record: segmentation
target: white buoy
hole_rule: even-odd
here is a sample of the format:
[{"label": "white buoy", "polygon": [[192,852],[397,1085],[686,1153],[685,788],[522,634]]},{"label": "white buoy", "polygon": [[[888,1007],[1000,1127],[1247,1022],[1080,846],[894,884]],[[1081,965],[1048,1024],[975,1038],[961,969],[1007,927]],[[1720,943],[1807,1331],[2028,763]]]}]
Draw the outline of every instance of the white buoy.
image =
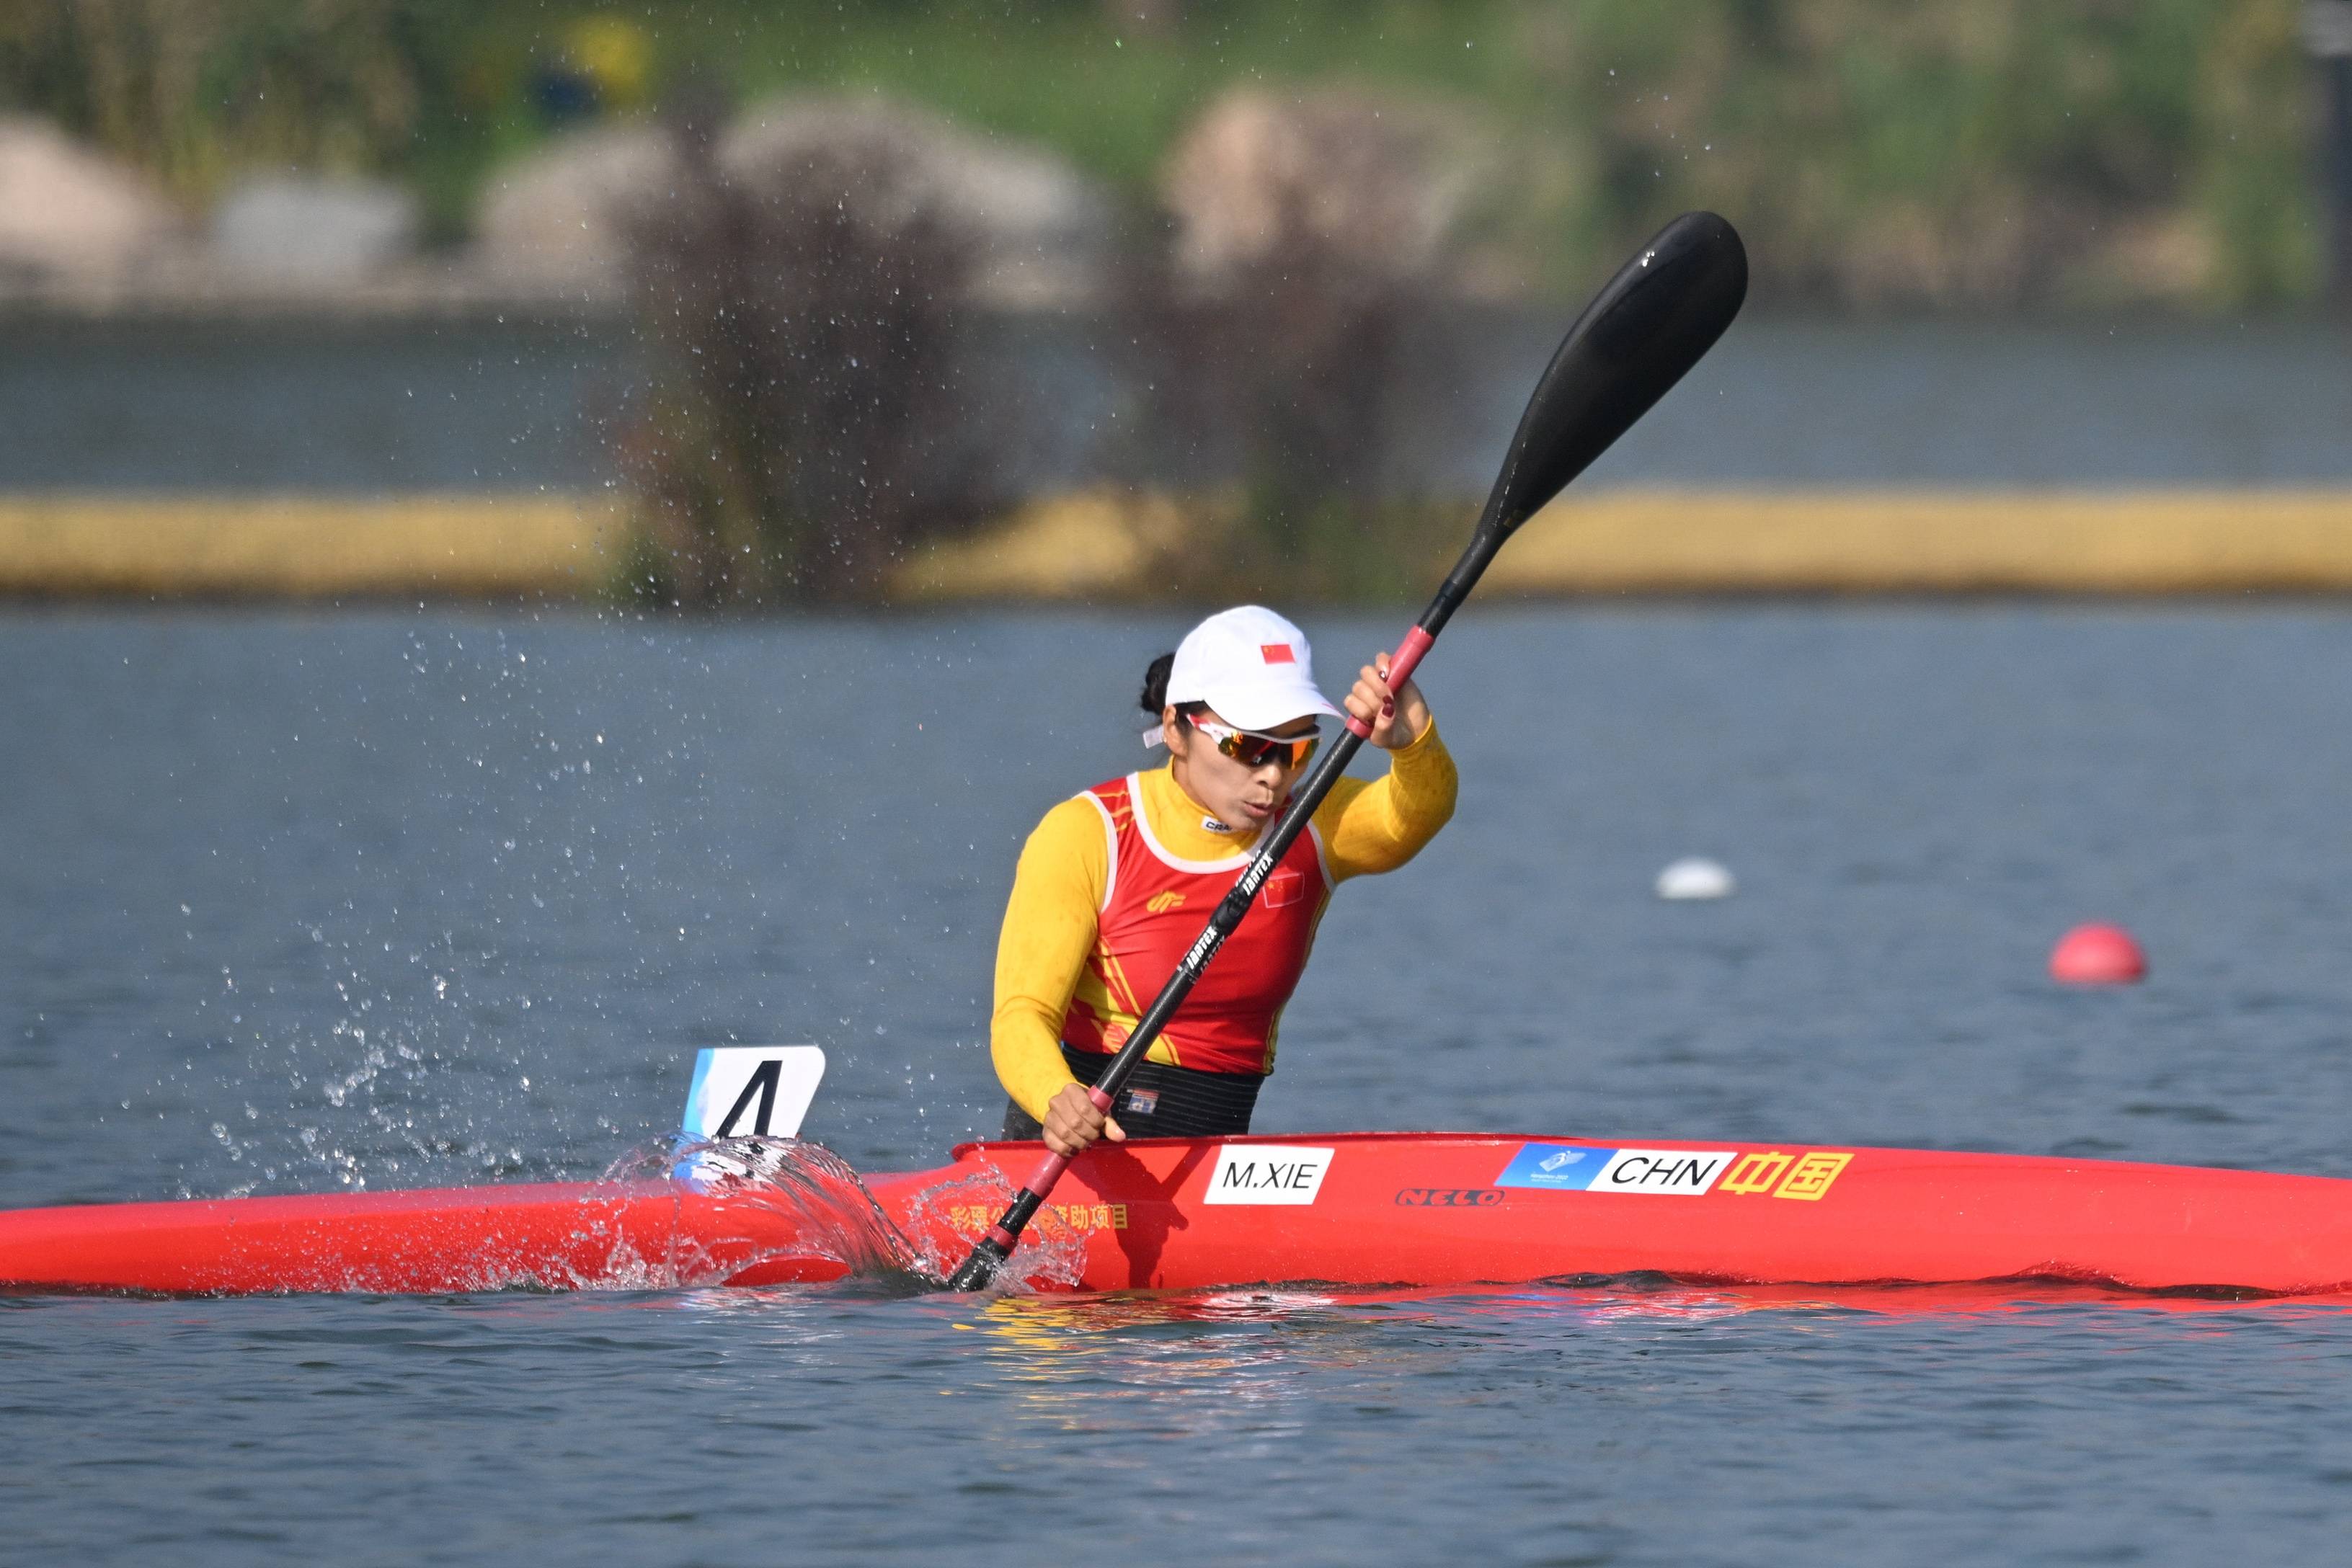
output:
[{"label": "white buoy", "polygon": [[1694,856],[1677,860],[1662,870],[1655,882],[1656,896],[1668,900],[1699,900],[1725,898],[1736,891],[1736,881],[1727,868],[1714,860]]}]

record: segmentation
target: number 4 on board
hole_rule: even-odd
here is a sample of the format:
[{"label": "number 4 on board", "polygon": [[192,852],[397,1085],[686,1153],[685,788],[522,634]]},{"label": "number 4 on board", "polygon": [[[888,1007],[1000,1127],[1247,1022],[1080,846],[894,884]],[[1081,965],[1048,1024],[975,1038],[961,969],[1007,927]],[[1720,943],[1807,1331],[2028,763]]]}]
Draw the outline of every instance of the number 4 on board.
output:
[{"label": "number 4 on board", "polygon": [[688,1138],[700,1140],[749,1135],[788,1137],[796,1135],[826,1068],[824,1051],[815,1045],[707,1048],[698,1051],[681,1130]]}]

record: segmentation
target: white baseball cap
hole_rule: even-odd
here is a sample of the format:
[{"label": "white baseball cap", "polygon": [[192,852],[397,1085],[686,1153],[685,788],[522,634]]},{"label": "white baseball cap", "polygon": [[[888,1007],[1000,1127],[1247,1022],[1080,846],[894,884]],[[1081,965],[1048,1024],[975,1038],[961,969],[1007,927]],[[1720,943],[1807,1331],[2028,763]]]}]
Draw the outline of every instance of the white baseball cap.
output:
[{"label": "white baseball cap", "polygon": [[1229,609],[1208,618],[1186,635],[1175,652],[1165,699],[1171,706],[1204,701],[1224,722],[1242,729],[1263,731],[1310,714],[1342,715],[1315,686],[1308,640],[1295,624],[1269,609],[1252,605]]}]

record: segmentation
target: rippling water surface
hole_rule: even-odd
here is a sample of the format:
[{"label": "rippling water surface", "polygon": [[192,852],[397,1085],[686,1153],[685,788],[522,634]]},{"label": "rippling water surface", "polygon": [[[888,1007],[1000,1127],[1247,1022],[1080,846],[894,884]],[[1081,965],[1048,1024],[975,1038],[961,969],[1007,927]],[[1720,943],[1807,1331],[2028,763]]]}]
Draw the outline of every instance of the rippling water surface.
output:
[{"label": "rippling water surface", "polygon": [[[2352,1325],[2334,1310],[1975,1291],[1824,1296],[1633,1283],[1415,1297],[1263,1291],[1167,1298],[959,1300],[884,1287],[433,1300],[0,1301],[0,1530],[26,1560],[425,1562],[520,1555],[628,1562],[1074,1560],[1117,1554],[1268,1562],[2204,1562],[2218,1552],[2331,1560],[2352,1498]],[[564,617],[15,614],[0,637],[0,1205],[585,1176],[673,1123],[697,1044],[816,1040],[835,1065],[806,1130],[866,1170],[922,1166],[1001,1114],[983,1041],[993,929],[1019,836],[1056,797],[1140,761],[1125,705],[1181,619],[980,616],[705,627]],[[2352,617],[2323,612],[1983,606],[1959,609],[1486,610],[1449,630],[1427,684],[1465,779],[1461,818],[1413,867],[1344,891],[1286,1025],[1260,1130],[1439,1126],[2058,1152],[2349,1175],[2344,877],[2352,862]],[[2130,923],[2152,951],[2151,982],[2111,995],[2053,988],[2040,964],[2061,929],[2095,916]],[[1660,904],[1649,879],[1685,852],[1726,859],[1742,893],[1716,905]],[[1329,681],[1388,622],[1312,620]]]}]

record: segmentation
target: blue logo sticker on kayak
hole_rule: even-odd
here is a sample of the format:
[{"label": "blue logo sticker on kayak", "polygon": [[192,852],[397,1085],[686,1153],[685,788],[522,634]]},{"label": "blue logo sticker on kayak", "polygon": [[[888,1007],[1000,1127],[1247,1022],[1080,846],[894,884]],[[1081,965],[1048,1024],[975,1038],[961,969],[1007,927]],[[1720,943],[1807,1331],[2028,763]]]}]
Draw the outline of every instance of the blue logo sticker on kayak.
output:
[{"label": "blue logo sticker on kayak", "polygon": [[1566,1191],[1588,1190],[1593,1179],[1617,1152],[1614,1148],[1596,1148],[1542,1144],[1524,1144],[1492,1185],[1501,1188],[1526,1187]]}]

